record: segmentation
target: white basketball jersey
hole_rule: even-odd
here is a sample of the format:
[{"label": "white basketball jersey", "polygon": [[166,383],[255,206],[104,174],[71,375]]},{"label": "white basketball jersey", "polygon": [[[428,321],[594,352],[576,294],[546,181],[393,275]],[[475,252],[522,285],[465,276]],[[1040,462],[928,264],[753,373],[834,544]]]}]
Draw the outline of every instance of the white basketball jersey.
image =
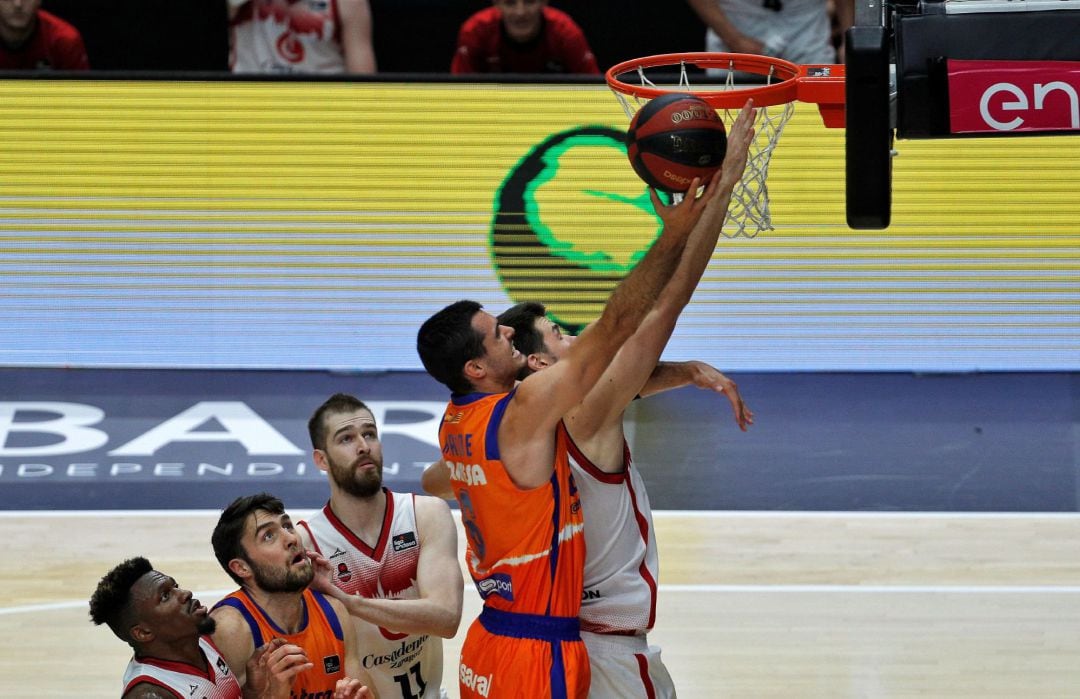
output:
[{"label": "white basketball jersey", "polygon": [[[834,63],[837,55],[831,44],[829,20],[825,0],[779,0],[773,3],[762,0],[715,0],[729,20],[741,33],[763,42],[765,54],[801,64],[820,63]],[[730,50],[715,32],[709,29],[706,35],[706,50],[724,52]]]},{"label": "white basketball jersey", "polygon": [[230,69],[235,73],[345,73],[345,60],[340,38],[341,29],[336,0],[251,0],[241,7],[231,25]]},{"label": "white basketball jersey", "polygon": [[624,471],[613,474],[602,472],[571,443],[570,461],[583,508],[587,551],[585,560],[583,601],[579,615],[583,630],[599,633],[643,633],[652,628],[655,618],[658,571],[658,556],[650,504],[641,476],[633,466],[628,448],[624,446]]},{"label": "white basketball jersey", "polygon": [[213,644],[206,637],[199,637],[199,646],[207,660],[207,672],[203,672],[194,666],[151,658],[131,658],[123,676],[124,693],[139,683],[148,683],[166,688],[181,697],[196,699],[240,699],[242,693],[241,688],[230,669]]},{"label": "white basketball jersey", "polygon": [[[300,523],[307,531],[315,549],[330,561],[337,586],[348,593],[370,598],[399,599],[417,599],[419,595],[416,580],[420,549],[412,494],[397,494],[385,489],[387,505],[379,540],[372,546],[361,540],[338,519],[328,504],[309,520]],[[370,673],[378,696],[383,699],[437,699],[445,695],[440,691],[443,672],[442,640],[439,636],[402,634],[353,618],[359,632],[363,666]]]}]

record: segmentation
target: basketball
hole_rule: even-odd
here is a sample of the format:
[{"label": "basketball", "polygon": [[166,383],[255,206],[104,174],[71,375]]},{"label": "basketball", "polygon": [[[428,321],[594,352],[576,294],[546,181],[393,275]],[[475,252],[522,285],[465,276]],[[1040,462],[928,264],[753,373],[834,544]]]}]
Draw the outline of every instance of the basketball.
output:
[{"label": "basketball", "polygon": [[668,193],[685,192],[694,177],[700,177],[703,186],[720,170],[726,151],[726,130],[722,120],[713,107],[697,96],[687,93],[670,93],[652,100],[638,111],[632,119],[626,140],[628,157],[635,172],[650,186]]}]

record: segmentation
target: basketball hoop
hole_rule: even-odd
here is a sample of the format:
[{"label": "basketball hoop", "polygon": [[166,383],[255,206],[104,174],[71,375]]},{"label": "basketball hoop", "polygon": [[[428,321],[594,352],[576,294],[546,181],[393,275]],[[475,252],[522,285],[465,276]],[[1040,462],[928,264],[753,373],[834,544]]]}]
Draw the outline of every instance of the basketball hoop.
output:
[{"label": "basketball hoop", "polygon": [[768,191],[766,182],[771,155],[787,122],[793,113],[795,100],[818,104],[825,126],[835,128],[844,127],[844,65],[817,65],[803,66],[768,56],[709,52],[654,55],[622,62],[609,69],[604,77],[630,119],[648,101],[665,94],[679,92],[692,93],[712,105],[729,128],[748,99],[753,99],[758,112],[755,139],[751,145],[744,174],[732,193],[724,234],[729,237],[753,237],[763,230],[772,230]]}]

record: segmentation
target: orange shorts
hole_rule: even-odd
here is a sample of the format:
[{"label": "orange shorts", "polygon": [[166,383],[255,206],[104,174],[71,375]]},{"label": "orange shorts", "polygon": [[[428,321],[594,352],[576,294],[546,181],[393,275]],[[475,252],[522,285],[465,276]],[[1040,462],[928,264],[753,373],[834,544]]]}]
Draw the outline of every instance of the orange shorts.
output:
[{"label": "orange shorts", "polygon": [[540,616],[505,612],[485,607],[478,619],[470,626],[462,648],[459,669],[459,686],[461,699],[586,699],[589,690],[590,672],[587,651],[579,636],[576,618]]}]

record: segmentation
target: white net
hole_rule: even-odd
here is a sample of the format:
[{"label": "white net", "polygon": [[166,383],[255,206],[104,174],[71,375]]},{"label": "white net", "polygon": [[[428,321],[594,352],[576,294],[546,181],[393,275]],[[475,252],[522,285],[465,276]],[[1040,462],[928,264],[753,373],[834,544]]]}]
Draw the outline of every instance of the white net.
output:
[{"label": "white net", "polygon": [[[773,229],[769,206],[767,178],[770,159],[784,128],[794,111],[794,102],[788,102],[778,105],[759,107],[754,141],[750,146],[747,163],[743,176],[733,191],[722,234],[728,237],[753,237],[762,231]],[[658,84],[651,79],[644,69],[638,68],[637,73],[641,86],[661,89],[667,92],[733,92],[752,87],[761,87],[762,83],[741,84],[737,79],[741,74],[733,70],[724,71],[720,84],[710,84],[695,91],[685,63],[679,65],[678,83]],[[626,94],[613,89],[628,118],[632,119],[636,113],[649,99]],[[725,124],[729,129],[738,114],[739,109],[717,109]],[[771,84],[777,78],[771,74],[764,76],[765,84]]]}]

